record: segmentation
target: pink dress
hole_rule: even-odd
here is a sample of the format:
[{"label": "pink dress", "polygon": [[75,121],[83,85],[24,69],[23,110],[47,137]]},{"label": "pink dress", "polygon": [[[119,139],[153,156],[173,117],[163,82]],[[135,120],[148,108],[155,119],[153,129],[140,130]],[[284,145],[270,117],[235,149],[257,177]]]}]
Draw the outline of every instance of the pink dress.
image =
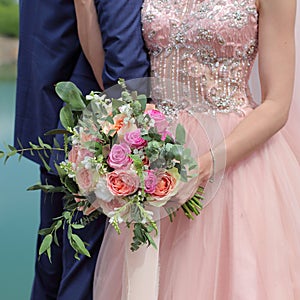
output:
[{"label": "pink dress", "polygon": [[[171,224],[167,218],[160,221],[160,238],[158,254],[159,268],[146,269],[147,262],[137,258],[136,265],[128,273],[128,261],[126,233],[119,236],[109,227],[103,243],[95,273],[94,300],[184,300],[300,300],[300,166],[296,156],[282,132],[278,132],[272,138],[245,160],[228,169],[211,186],[207,185],[209,199],[200,216],[191,222],[180,212]],[[218,129],[226,136],[256,107],[248,87],[248,81],[258,48],[258,15],[254,0],[145,0],[142,13],[144,36],[150,54],[153,78],[159,78],[159,84],[153,83],[153,97],[160,106],[171,107],[175,103],[185,105],[190,115],[203,116],[217,120]],[[201,135],[192,120],[187,123],[189,137],[201,143]],[[144,268],[144,276],[134,276],[134,269]],[[183,88],[172,87],[173,82],[183,83]],[[140,297],[130,290],[141,288]],[[155,293],[151,291],[153,284],[152,280],[156,281],[154,285]],[[152,277],[153,269],[158,275]]]}]

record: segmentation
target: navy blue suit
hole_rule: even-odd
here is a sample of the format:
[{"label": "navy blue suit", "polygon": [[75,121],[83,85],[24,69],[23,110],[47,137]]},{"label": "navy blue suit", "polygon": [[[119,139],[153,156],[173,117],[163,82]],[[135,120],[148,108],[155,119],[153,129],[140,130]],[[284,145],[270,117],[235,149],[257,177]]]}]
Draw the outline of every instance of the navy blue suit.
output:
[{"label": "navy blue suit", "polygon": [[[25,147],[29,141],[35,142],[38,136],[42,137],[47,143],[52,144],[52,136],[43,137],[44,132],[58,127],[58,115],[63,103],[55,94],[54,87],[56,82],[71,80],[86,94],[93,90],[100,90],[90,67],[82,53],[77,35],[76,20],[73,1],[63,0],[46,1],[42,0],[20,0],[20,40],[17,87],[15,134],[15,142],[17,146],[17,137]],[[115,84],[119,77],[128,79],[148,76],[149,63],[143,42],[141,30],[140,11],[143,0],[95,0],[98,13],[105,53],[105,63],[103,78],[105,88]],[[79,262],[72,257],[74,253],[62,232],[59,234],[60,247],[54,247],[52,255],[53,264],[49,263],[45,255],[36,263],[35,276],[31,300],[61,299],[87,300],[92,298],[93,271],[104,232],[105,218],[102,217],[77,233],[88,243],[93,258],[82,257]],[[57,194],[53,196],[41,193],[41,228],[48,227],[52,222],[52,218],[61,214],[63,208],[62,195]],[[59,179],[56,175],[48,174],[41,166],[41,181],[55,185],[59,185]],[[39,157],[27,155],[29,159],[41,164]],[[41,241],[39,236],[37,245],[38,249]]]}]

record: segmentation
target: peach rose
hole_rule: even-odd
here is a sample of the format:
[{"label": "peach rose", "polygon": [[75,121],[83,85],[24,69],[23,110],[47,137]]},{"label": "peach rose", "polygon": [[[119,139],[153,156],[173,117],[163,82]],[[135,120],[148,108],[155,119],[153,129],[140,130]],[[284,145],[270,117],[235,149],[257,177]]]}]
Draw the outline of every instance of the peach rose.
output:
[{"label": "peach rose", "polygon": [[156,187],[153,193],[152,194],[155,198],[160,199],[158,198],[163,198],[169,194],[174,188],[176,184],[177,181],[175,177],[170,174],[169,172],[165,172],[159,179],[157,183]]},{"label": "peach rose", "polygon": [[139,178],[135,172],[126,170],[117,170],[107,174],[107,184],[108,188],[113,195],[123,197],[133,194],[138,190],[139,186]]},{"label": "peach rose", "polygon": [[173,196],[177,193],[178,185],[179,180],[180,176],[177,169],[173,168],[165,172],[160,176],[158,176],[158,182],[156,186],[155,190],[151,195],[151,199],[149,199],[149,203],[153,205],[158,207],[162,206]]},{"label": "peach rose", "polygon": [[108,134],[110,130],[114,130],[118,133],[119,139],[120,141],[124,137],[125,133],[137,129],[136,125],[129,122],[125,124],[123,120],[127,117],[126,116],[125,114],[118,114],[113,118],[114,124],[108,123],[110,122],[104,122],[103,126],[102,124],[102,129],[105,134]]}]

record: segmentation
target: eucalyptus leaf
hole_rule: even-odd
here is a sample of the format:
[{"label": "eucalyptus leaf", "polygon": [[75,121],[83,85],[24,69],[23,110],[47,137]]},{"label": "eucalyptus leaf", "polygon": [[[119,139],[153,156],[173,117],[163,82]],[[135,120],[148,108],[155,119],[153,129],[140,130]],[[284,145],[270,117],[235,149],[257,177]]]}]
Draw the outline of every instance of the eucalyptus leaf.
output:
[{"label": "eucalyptus leaf", "polygon": [[69,134],[73,133],[69,131],[64,129],[54,129],[49,131],[48,131],[45,133],[43,134],[46,136],[50,135],[65,134]]},{"label": "eucalyptus leaf", "polygon": [[174,136],[176,136],[175,140],[176,138],[176,143],[181,144],[181,145],[185,144],[186,135],[184,127],[180,124],[178,124],[176,128],[176,135]]},{"label": "eucalyptus leaf", "polygon": [[62,108],[60,111],[60,120],[63,126],[63,127],[67,129],[69,127],[73,128],[74,126],[74,120],[72,110],[70,106],[68,105],[67,105],[63,107]]},{"label": "eucalyptus leaf", "polygon": [[22,150],[23,146],[19,138],[17,138],[17,142],[20,148],[21,148]]},{"label": "eucalyptus leaf", "polygon": [[71,226],[75,229],[83,229],[85,226],[81,224],[71,224]]},{"label": "eucalyptus leaf", "polygon": [[152,245],[157,251],[157,246],[154,241],[150,234],[147,232],[145,232],[145,234],[147,238],[148,242],[148,246]]},{"label": "eucalyptus leaf", "polygon": [[39,230],[38,233],[40,235],[47,235],[51,233],[52,231],[52,227],[48,228],[44,228]]},{"label": "eucalyptus leaf", "polygon": [[27,188],[27,192],[28,191],[44,190],[42,191],[47,192],[51,189],[55,187],[52,185],[47,185],[37,184],[35,185],[34,185],[30,187]]},{"label": "eucalyptus leaf", "polygon": [[119,108],[121,106],[127,103],[123,101],[118,99],[113,99],[112,102],[112,109],[115,110]]},{"label": "eucalyptus leaf", "polygon": [[144,112],[146,108],[147,100],[147,99],[146,95],[142,94],[137,96],[137,100],[140,102],[142,111]]},{"label": "eucalyptus leaf", "polygon": [[59,219],[55,225],[54,224],[54,229],[55,231],[59,229],[62,225],[63,223],[62,219],[60,219],[60,221]]},{"label": "eucalyptus leaf", "polygon": [[114,124],[114,121],[112,117],[111,116],[107,116],[105,119],[105,121],[110,122],[108,123]]},{"label": "eucalyptus leaf", "polygon": [[59,247],[60,246],[59,243],[57,235],[57,233],[58,232],[54,231],[53,238],[55,244]]},{"label": "eucalyptus leaf", "polygon": [[41,160],[43,164],[43,165],[47,171],[48,172],[52,171],[51,170],[50,166],[49,165],[46,161],[42,154],[39,152],[38,151],[38,155]]},{"label": "eucalyptus leaf", "polygon": [[64,184],[68,190],[72,193],[77,193],[78,191],[78,187],[76,183],[72,178],[66,177],[65,176]]},{"label": "eucalyptus leaf", "polygon": [[44,238],[39,249],[39,255],[43,254],[49,247],[50,249],[51,244],[53,240],[53,238],[52,234],[47,234]]},{"label": "eucalyptus leaf", "polygon": [[73,234],[72,233],[71,238],[74,242],[77,247],[78,252],[82,254],[88,256],[86,257],[91,257],[89,252],[86,248],[83,242],[79,236],[75,234]]},{"label": "eucalyptus leaf", "polygon": [[11,145],[7,145],[10,150],[12,151],[16,151],[16,148],[15,147]]},{"label": "eucalyptus leaf", "polygon": [[8,153],[7,154],[8,157],[11,157],[17,154],[17,150],[14,150]]},{"label": "eucalyptus leaf", "polygon": [[71,82],[60,82],[56,84],[55,89],[55,90],[58,95],[65,103],[69,104],[73,111],[81,111],[85,109],[86,105],[84,101],[84,98],[81,92],[75,84]]}]

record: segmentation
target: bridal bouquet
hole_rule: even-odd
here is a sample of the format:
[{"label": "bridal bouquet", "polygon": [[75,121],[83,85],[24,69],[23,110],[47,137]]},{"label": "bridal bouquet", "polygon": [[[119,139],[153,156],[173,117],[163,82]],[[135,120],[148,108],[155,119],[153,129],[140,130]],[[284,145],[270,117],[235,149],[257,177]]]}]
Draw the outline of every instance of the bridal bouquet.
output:
[{"label": "bridal bouquet", "polygon": [[[22,155],[26,150],[36,151],[44,163],[46,168],[51,170],[43,156],[50,152],[63,152],[65,159],[55,166],[62,183],[61,188],[47,185],[34,185],[30,190],[42,189],[47,192],[64,192],[66,201],[65,210],[62,216],[55,219],[51,227],[43,229],[39,232],[44,238],[39,251],[39,255],[46,253],[51,260],[51,245],[54,241],[57,245],[56,231],[62,227],[67,229],[69,241],[75,252],[75,258],[79,254],[90,255],[84,243],[78,235],[74,233],[72,229],[80,229],[103,213],[108,217],[109,222],[120,235],[120,224],[124,223],[128,227],[133,226],[133,238],[130,250],[135,251],[143,244],[156,246],[151,234],[156,232],[157,228],[154,213],[159,208],[165,208],[171,219],[180,205],[176,203],[172,204],[173,198],[178,192],[180,182],[186,182],[193,176],[191,171],[197,169],[197,164],[191,155],[191,150],[185,147],[185,129],[181,124],[177,124],[174,131],[165,115],[152,104],[147,104],[147,96],[128,91],[122,79],[119,83],[123,91],[119,99],[110,98],[104,93],[92,92],[84,98],[75,85],[70,82],[61,82],[56,85],[56,91],[65,104],[60,113],[60,120],[65,129],[51,131],[46,134],[63,134],[65,142],[62,148],[56,141],[53,147],[44,143],[39,138],[39,145],[30,144],[31,149],[25,149],[20,145],[21,151],[9,146],[10,152],[6,154],[6,159],[18,152]],[[181,206],[187,217],[193,218],[192,213],[198,214],[201,209],[202,189],[198,188],[194,196]],[[75,222],[74,217],[78,210],[83,211],[83,217]],[[2,151],[0,155],[5,156]]]}]

